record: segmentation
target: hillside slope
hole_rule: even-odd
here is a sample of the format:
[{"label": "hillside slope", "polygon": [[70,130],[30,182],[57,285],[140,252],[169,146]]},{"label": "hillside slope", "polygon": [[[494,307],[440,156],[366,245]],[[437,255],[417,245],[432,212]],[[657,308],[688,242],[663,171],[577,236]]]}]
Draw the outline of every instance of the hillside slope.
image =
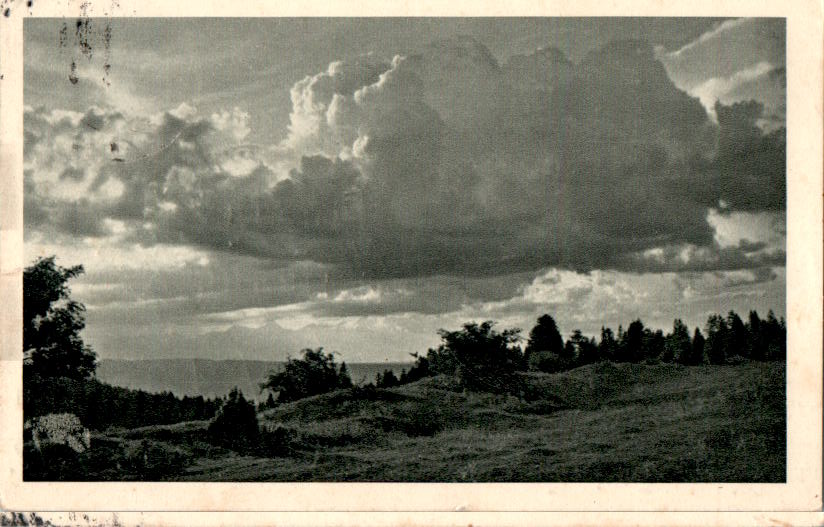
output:
[{"label": "hillside slope", "polygon": [[439,377],[357,398],[343,391],[289,403],[260,415],[260,421],[286,439],[283,457],[265,458],[230,455],[195,458],[173,479],[212,481],[598,481],[779,482],[785,480],[785,376],[783,363],[748,363],[739,365],[692,367],[603,363],[556,374],[527,374],[532,398],[529,402],[514,397],[460,392],[450,378]]}]

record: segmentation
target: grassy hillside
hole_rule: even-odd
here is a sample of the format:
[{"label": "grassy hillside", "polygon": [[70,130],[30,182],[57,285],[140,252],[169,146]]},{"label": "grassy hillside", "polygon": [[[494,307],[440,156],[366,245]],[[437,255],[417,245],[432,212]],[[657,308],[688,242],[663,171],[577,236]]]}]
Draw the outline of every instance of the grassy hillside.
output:
[{"label": "grassy hillside", "polygon": [[[245,456],[209,445],[205,440],[206,421],[106,433],[93,439],[92,445],[128,444],[131,449],[144,452],[143,459],[173,457],[174,467],[145,472],[150,479],[221,481],[645,481],[781,482],[785,480],[785,364],[752,362],[737,365],[685,367],[681,366],[600,363],[557,374],[527,374],[529,401],[510,396],[461,392],[450,377],[435,377],[388,390],[344,390],[289,403],[258,415],[273,446],[269,457]],[[108,473],[100,477],[140,478],[138,470],[131,475]]]}]

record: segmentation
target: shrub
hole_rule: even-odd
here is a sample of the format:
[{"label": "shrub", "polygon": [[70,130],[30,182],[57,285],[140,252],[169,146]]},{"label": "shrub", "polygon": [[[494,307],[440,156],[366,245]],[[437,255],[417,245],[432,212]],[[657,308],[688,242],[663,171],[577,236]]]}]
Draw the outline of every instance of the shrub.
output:
[{"label": "shrub", "polygon": [[348,399],[354,401],[375,401],[379,399],[381,392],[380,393],[374,383],[369,383],[361,386],[354,386],[350,388]]},{"label": "shrub", "polygon": [[230,392],[226,401],[208,427],[208,435],[214,443],[239,452],[245,452],[254,446],[258,438],[259,432],[257,417],[254,404],[246,399],[238,389],[234,388]]},{"label": "shrub", "polygon": [[288,402],[342,388],[347,388],[353,386],[344,363],[339,370],[332,354],[323,352],[323,347],[315,350],[303,349],[303,359],[295,359],[289,358],[281,371],[270,373],[267,381],[261,385],[261,389],[267,389],[277,394],[277,402]]},{"label": "shrub", "polygon": [[430,369],[436,373],[456,374],[463,387],[468,390],[504,393],[518,392],[521,386],[515,373],[523,361],[523,356],[519,347],[513,345],[520,339],[518,329],[509,329],[499,332],[492,329],[494,322],[486,321],[480,324],[474,323],[464,324],[462,329],[457,331],[439,330],[443,342],[436,350],[429,350],[428,359]]},{"label": "shrub", "polygon": [[[399,380],[399,384],[405,384],[415,382],[423,378],[435,375],[437,373],[430,367],[430,363],[428,358],[417,353],[410,354],[415,358],[415,362],[408,372],[404,368],[402,371]],[[429,352],[433,353],[434,349]]]},{"label": "shrub", "polygon": [[379,388],[390,388],[396,386],[400,384],[399,380],[391,369],[387,369],[382,373],[378,373],[376,376],[375,386]]},{"label": "shrub", "polygon": [[24,426],[24,430],[30,430],[34,448],[40,449],[47,444],[61,444],[65,445],[78,454],[87,450],[91,445],[91,438],[89,430],[85,428],[75,414],[67,413],[49,414],[35,418]]}]

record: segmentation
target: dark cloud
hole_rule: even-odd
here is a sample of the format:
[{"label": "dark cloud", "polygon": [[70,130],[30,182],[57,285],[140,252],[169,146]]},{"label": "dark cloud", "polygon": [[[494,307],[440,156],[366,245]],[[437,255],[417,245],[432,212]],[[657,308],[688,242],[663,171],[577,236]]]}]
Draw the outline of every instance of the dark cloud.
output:
[{"label": "dark cloud", "polygon": [[763,114],[763,105],[754,101],[743,103],[736,103],[730,106],[716,105],[716,111],[720,128],[718,152],[710,168],[713,186],[718,189],[719,198],[725,200],[733,210],[755,211],[766,210],[784,210],[786,206],[786,132],[784,127],[765,135],[755,123]]},{"label": "dark cloud", "polygon": [[[412,55],[389,62],[368,56],[337,64],[294,85],[289,137],[277,148],[296,167],[286,176],[256,156],[243,158],[258,165],[240,174],[229,165],[243,146],[245,121],[240,115],[202,117],[186,107],[155,117],[132,142],[120,141],[124,163],[107,162],[96,166],[89,188],[95,194],[115,182],[123,187],[116,199],[96,199],[65,209],[52,220],[73,227],[77,234],[98,232],[103,216],[124,220],[139,243],[191,243],[223,251],[264,257],[279,261],[309,260],[330,265],[339,278],[372,279],[443,275],[469,276],[503,274],[560,266],[582,271],[607,268],[648,270],[729,269],[763,266],[780,258],[753,253],[752,247],[720,249],[706,215],[722,199],[733,211],[781,211],[786,205],[784,129],[766,134],[755,124],[763,110],[755,103],[716,106],[718,124],[713,124],[699,101],[675,87],[650,46],[640,41],[613,42],[574,65],[553,47],[514,57],[501,64],[479,41],[465,37],[435,42]],[[55,128],[74,124],[76,134],[99,134],[85,138],[111,157],[110,145],[123,125],[123,115],[93,110],[66,122],[52,115],[46,124]],[[27,132],[27,152],[40,147],[45,136],[33,125]],[[676,257],[684,246],[699,248],[690,260]],[[661,260],[644,256],[651,249],[663,250]],[[79,174],[76,163],[59,174]],[[81,178],[61,176],[67,183]]]},{"label": "dark cloud", "polygon": [[[94,308],[103,308],[97,318],[115,325],[119,319],[149,323],[158,318],[175,319],[248,308],[281,306],[314,300],[318,290],[324,289],[328,281],[328,269],[310,262],[293,262],[274,269],[267,260],[226,253],[215,253],[205,262],[191,261],[178,266],[164,266],[162,270],[110,268],[90,271],[83,277],[75,291],[76,297]],[[129,318],[123,315],[130,312]]]}]

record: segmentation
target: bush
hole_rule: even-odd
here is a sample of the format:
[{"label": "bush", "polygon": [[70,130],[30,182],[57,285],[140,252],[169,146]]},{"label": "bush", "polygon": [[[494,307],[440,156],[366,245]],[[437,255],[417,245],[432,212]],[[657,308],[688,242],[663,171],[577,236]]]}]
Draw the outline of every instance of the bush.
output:
[{"label": "bush", "polygon": [[259,430],[255,406],[252,402],[246,400],[238,389],[234,388],[230,392],[226,401],[208,427],[208,435],[215,444],[240,452],[245,452],[254,447],[258,439]]},{"label": "bush", "polygon": [[381,391],[379,392],[377,387],[374,384],[370,383],[362,386],[354,386],[349,389],[349,399],[353,401],[375,401],[379,399],[381,394],[386,392]]},{"label": "bush", "polygon": [[89,430],[85,428],[75,414],[67,413],[49,414],[36,418],[24,425],[24,437],[29,431],[33,445],[36,449],[40,449],[48,444],[59,444],[67,446],[76,453],[81,453],[87,450],[91,445],[91,438]]},{"label": "bush", "polygon": [[519,347],[512,345],[520,339],[518,329],[509,329],[499,333],[492,329],[493,321],[486,321],[480,324],[471,323],[464,324],[462,329],[457,331],[439,330],[443,342],[436,350],[429,350],[428,356],[429,366],[434,373],[456,374],[464,388],[469,390],[502,393],[517,393],[521,388],[515,373],[524,359]]},{"label": "bush", "polygon": [[338,368],[331,353],[324,353],[322,347],[315,350],[303,349],[303,359],[295,359],[289,358],[282,371],[270,373],[267,381],[261,385],[261,389],[267,389],[277,394],[277,402],[288,402],[338,389],[351,387],[352,383],[344,363]]},{"label": "bush", "polygon": [[377,374],[375,383],[376,387],[381,388],[391,388],[399,385],[400,383],[399,379],[395,375],[391,369],[387,369],[382,372]]},{"label": "bush", "polygon": [[[405,384],[415,382],[423,378],[436,375],[436,373],[430,366],[429,359],[425,356],[418,355],[418,353],[410,354],[415,358],[415,362],[408,372],[404,369],[402,369],[401,374],[398,380],[399,384]],[[434,350],[430,350],[430,354],[434,352]]]}]

